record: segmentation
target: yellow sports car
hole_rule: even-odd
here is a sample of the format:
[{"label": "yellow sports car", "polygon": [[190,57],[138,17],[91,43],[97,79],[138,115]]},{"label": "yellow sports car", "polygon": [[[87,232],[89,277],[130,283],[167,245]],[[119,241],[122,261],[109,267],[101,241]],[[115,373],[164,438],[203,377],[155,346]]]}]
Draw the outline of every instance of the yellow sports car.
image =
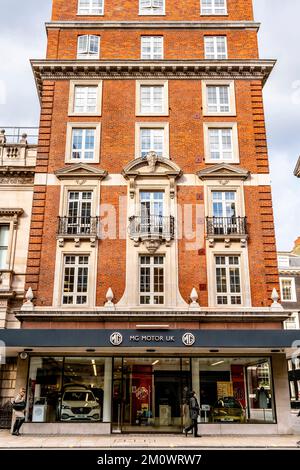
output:
[{"label": "yellow sports car", "polygon": [[244,423],[245,421],[245,411],[242,406],[240,402],[235,398],[231,396],[226,396],[228,397],[223,397],[219,399],[212,408],[212,421],[216,422],[235,423],[233,422]]}]

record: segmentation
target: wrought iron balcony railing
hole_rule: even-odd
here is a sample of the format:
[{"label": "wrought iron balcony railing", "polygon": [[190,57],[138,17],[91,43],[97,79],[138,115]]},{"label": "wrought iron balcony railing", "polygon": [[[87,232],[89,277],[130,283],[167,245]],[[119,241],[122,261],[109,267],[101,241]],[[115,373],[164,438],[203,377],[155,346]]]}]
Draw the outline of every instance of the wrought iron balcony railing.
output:
[{"label": "wrought iron balcony railing", "polygon": [[243,236],[247,235],[247,217],[239,217],[233,216],[231,217],[206,217],[207,226],[206,228],[208,236]]},{"label": "wrought iron balcony railing", "polygon": [[146,217],[136,216],[132,216],[130,219],[130,224],[129,229],[130,233],[130,237],[134,239],[161,239],[170,240],[174,238],[175,230],[174,216],[169,216],[151,215]]},{"label": "wrought iron balcony railing", "polygon": [[98,232],[99,218],[97,217],[92,217],[88,216],[84,217],[78,217],[67,216],[63,217],[58,217],[58,236],[73,236],[77,237],[83,236],[87,236],[97,237]]}]

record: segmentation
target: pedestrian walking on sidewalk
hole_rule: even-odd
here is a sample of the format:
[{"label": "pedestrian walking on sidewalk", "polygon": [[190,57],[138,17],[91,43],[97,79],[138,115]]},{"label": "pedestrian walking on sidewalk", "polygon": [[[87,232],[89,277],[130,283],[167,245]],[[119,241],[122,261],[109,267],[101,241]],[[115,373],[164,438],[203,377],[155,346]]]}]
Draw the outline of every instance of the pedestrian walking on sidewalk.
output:
[{"label": "pedestrian walking on sidewalk", "polygon": [[25,388],[21,388],[19,393],[16,397],[12,405],[12,406],[14,410],[15,420],[13,428],[12,435],[20,436],[20,429],[23,424],[25,421],[25,415],[26,401],[25,396],[26,392]]},{"label": "pedestrian walking on sidewalk", "polygon": [[189,431],[194,430],[194,437],[201,437],[198,433],[198,417],[200,413],[200,409],[196,394],[194,390],[191,394],[190,398],[189,403],[190,416],[192,423],[191,425],[185,428],[186,437]]}]

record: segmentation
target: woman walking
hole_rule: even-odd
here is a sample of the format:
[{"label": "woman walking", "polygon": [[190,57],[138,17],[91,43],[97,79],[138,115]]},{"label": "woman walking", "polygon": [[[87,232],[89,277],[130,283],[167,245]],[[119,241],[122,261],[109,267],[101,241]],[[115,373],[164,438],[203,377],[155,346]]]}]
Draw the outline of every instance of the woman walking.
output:
[{"label": "woman walking", "polygon": [[20,436],[20,432],[19,432],[21,427],[25,421],[25,410],[26,406],[25,395],[26,391],[25,388],[21,388],[19,393],[16,397],[14,401],[13,406],[15,417],[15,422],[13,428],[12,435]]}]

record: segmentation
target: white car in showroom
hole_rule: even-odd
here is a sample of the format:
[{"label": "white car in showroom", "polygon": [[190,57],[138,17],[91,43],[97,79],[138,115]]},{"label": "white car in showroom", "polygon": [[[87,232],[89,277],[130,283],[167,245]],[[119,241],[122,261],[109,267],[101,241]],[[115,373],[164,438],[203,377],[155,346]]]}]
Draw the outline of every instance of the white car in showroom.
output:
[{"label": "white car in showroom", "polygon": [[92,391],[83,387],[69,387],[64,390],[61,401],[59,412],[59,419],[62,421],[89,421],[95,422],[100,421],[100,406]]}]

